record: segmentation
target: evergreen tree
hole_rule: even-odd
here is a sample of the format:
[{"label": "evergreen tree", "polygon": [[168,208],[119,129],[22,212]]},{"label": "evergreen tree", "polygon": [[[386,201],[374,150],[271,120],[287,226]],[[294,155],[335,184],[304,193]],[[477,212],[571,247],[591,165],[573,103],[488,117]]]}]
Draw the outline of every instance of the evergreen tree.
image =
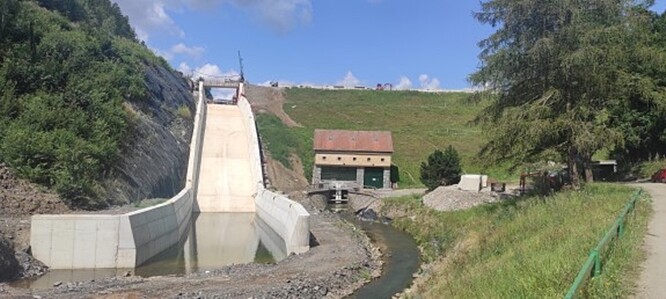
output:
[{"label": "evergreen tree", "polygon": [[653,78],[641,72],[639,64],[648,63],[648,58],[658,54],[649,45],[648,31],[650,19],[645,12],[654,2],[647,0],[492,0],[482,3],[482,10],[475,16],[480,22],[498,27],[496,32],[480,43],[482,66],[469,78],[473,83],[487,88],[476,96],[489,98],[492,104],[479,115],[478,120],[486,125],[491,138],[480,154],[493,161],[510,161],[519,164],[540,159],[543,154],[555,152],[567,163],[573,185],[579,186],[579,162],[584,166],[586,181],[592,181],[591,160],[597,150],[623,144],[624,140],[622,131],[612,124],[616,108],[626,104],[637,91],[644,94],[654,90]]},{"label": "evergreen tree", "polygon": [[444,152],[436,150],[428,157],[427,162],[422,162],[421,166],[420,177],[421,182],[430,190],[433,190],[439,186],[455,184],[459,182],[461,173],[460,160],[458,153],[451,145]]}]

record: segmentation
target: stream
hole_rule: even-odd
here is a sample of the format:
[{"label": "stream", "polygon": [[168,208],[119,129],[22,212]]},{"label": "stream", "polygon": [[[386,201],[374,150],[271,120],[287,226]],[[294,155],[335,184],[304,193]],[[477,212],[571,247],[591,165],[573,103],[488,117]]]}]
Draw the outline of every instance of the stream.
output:
[{"label": "stream", "polygon": [[346,298],[353,299],[378,299],[391,298],[395,294],[401,292],[406,288],[410,286],[413,279],[413,274],[418,270],[420,262],[418,248],[413,238],[406,233],[388,224],[377,222],[361,221],[350,212],[342,212],[341,217],[346,220],[351,222],[366,233],[373,243],[381,249],[383,255],[382,258],[384,263],[381,276],[368,283]]}]

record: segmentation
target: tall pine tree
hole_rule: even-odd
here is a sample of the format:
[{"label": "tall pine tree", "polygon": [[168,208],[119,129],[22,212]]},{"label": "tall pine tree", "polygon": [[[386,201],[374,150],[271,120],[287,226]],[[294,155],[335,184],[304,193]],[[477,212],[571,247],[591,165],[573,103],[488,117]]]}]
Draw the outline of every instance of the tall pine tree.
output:
[{"label": "tall pine tree", "polygon": [[574,187],[579,185],[579,165],[584,165],[586,181],[592,181],[591,159],[598,150],[623,143],[623,136],[620,130],[611,125],[614,109],[629,100],[629,95],[634,83],[648,85],[652,79],[629,66],[634,54],[647,48],[648,40],[644,33],[649,19],[644,12],[654,1],[609,0],[492,0],[482,3],[482,10],[475,15],[480,22],[497,28],[496,32],[480,43],[482,66],[469,78],[473,83],[487,88],[477,95],[489,97],[492,103],[477,118],[488,128],[491,138],[482,151],[482,156],[497,161],[509,160],[517,164],[540,159],[545,153],[556,153],[567,164]]}]

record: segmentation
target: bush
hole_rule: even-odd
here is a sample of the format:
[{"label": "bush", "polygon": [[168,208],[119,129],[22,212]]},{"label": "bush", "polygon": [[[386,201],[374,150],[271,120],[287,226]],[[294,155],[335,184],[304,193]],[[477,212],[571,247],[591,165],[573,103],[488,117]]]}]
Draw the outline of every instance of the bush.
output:
[{"label": "bush", "polygon": [[190,109],[185,105],[183,105],[179,107],[177,111],[177,115],[183,119],[191,119],[192,117],[192,115]]},{"label": "bush", "polygon": [[430,190],[433,190],[441,185],[449,185],[459,183],[461,174],[460,159],[458,153],[451,145],[443,152],[437,149],[428,157],[427,162],[422,162],[421,166],[420,177],[421,182]]}]

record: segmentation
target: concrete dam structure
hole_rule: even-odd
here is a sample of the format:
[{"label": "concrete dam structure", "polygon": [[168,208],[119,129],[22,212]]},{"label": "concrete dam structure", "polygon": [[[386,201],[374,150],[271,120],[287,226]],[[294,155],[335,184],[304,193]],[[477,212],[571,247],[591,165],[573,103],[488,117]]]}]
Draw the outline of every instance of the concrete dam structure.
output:
[{"label": "concrete dam structure", "polygon": [[[30,241],[33,256],[54,269],[134,268],[181,242],[188,231],[193,213],[253,213],[269,229],[284,241],[286,254],[301,253],[309,250],[309,215],[302,205],[264,188],[261,153],[253,112],[244,94],[244,87],[242,83],[231,84],[226,82],[221,86],[213,81],[209,83],[201,81],[199,85],[199,93],[189,156],[185,188],[175,196],[163,203],[136,211],[119,215],[79,214],[57,215],[36,215],[32,216]],[[207,104],[203,95],[206,87],[237,87],[237,101],[233,105]],[[211,225],[225,225],[224,222],[211,222]]]}]

